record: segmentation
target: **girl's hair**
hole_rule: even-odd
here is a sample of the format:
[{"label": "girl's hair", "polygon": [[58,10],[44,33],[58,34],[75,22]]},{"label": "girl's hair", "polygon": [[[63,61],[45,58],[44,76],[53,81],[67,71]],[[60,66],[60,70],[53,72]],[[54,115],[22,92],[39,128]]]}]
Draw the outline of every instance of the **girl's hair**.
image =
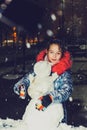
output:
[{"label": "girl's hair", "polygon": [[57,39],[53,39],[49,41],[47,45],[47,50],[49,50],[50,46],[53,44],[55,44],[59,46],[62,52],[62,57],[64,54],[64,53],[66,50],[64,46],[64,44],[62,40]]}]

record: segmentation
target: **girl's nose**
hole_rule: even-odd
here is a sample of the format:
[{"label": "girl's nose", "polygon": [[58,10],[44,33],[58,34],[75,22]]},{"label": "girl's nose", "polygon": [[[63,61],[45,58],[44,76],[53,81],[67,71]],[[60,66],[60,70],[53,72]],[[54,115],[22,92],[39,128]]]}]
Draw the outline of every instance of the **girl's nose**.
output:
[{"label": "girl's nose", "polygon": [[56,54],[54,52],[54,57],[56,57]]}]

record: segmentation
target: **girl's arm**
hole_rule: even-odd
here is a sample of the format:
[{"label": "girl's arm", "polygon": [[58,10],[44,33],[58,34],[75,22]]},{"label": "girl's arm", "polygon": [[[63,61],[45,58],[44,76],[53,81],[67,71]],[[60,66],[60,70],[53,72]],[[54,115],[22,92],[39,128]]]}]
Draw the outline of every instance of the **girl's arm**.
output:
[{"label": "girl's arm", "polygon": [[68,99],[71,94],[73,89],[72,86],[72,81],[71,74],[67,72],[63,73],[60,77],[59,75],[59,79],[58,77],[54,83],[54,91],[49,94],[52,96],[53,102],[61,102],[59,103],[66,101]]},{"label": "girl's arm", "polygon": [[14,92],[18,95],[20,95],[20,90],[21,86],[23,86],[25,90],[25,91],[27,95],[27,90],[30,84],[29,74],[30,76],[30,74],[34,76],[36,74],[32,73],[29,73],[27,74],[23,77],[15,84],[13,90],[14,88]]}]

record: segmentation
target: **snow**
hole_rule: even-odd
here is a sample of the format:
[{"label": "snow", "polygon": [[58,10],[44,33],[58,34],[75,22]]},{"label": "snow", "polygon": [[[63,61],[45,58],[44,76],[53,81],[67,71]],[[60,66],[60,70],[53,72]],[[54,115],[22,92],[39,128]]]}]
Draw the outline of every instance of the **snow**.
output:
[{"label": "snow", "polygon": [[44,111],[38,111],[35,107],[35,105],[37,101],[37,99],[32,99],[27,106],[24,114],[21,120],[17,120],[6,118],[8,119],[0,119],[0,130],[38,130],[36,129],[41,130],[87,130],[87,127],[82,126],[76,127],[69,125],[68,125],[64,123],[60,123],[63,117],[63,109],[61,104],[52,104]]},{"label": "snow", "polygon": [[22,75],[16,74],[7,74],[3,76],[3,79],[8,79],[9,80],[13,79],[17,79],[21,77],[22,77]]}]

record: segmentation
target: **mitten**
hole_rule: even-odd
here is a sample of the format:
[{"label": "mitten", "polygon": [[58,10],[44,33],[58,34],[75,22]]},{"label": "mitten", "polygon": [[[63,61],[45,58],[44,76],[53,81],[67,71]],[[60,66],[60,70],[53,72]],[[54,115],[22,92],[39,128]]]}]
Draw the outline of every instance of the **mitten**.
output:
[{"label": "mitten", "polygon": [[25,99],[26,95],[26,90],[24,85],[23,84],[19,86],[19,95],[21,99]]},{"label": "mitten", "polygon": [[52,96],[50,95],[47,95],[43,96],[39,98],[37,103],[36,104],[36,109],[44,111],[52,102]]}]

